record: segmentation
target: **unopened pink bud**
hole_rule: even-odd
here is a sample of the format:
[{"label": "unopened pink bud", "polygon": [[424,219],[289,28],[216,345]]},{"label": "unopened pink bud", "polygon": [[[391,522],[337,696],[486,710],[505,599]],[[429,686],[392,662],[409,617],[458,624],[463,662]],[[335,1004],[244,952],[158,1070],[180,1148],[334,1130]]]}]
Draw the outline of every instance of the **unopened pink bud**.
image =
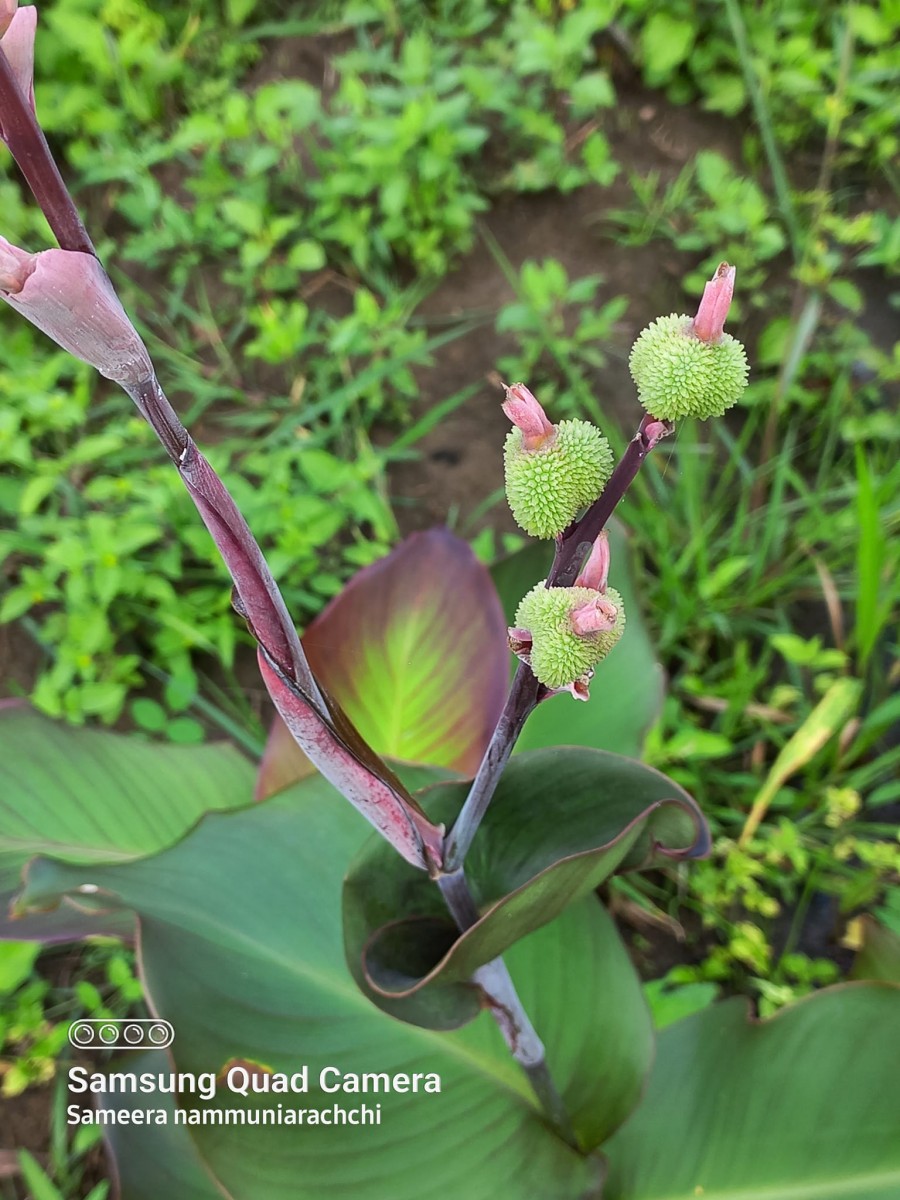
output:
[{"label": "unopened pink bud", "polygon": [[556,433],[555,427],[549,420],[540,404],[527,387],[521,382],[506,387],[506,399],[502,406],[504,413],[523,434],[522,443],[525,450],[536,450]]},{"label": "unopened pink bud", "polygon": [[0,0],[0,39],[7,30],[16,12],[17,6],[17,0]]},{"label": "unopened pink bud", "polygon": [[723,261],[719,266],[712,280],[707,283],[695,318],[692,325],[692,332],[700,340],[706,342],[716,342],[721,338],[733,295],[736,269]]},{"label": "unopened pink bud", "polygon": [[[153,369],[145,346],[121,305],[110,282],[98,260],[88,253],[53,249],[30,255],[4,241],[3,246],[9,262],[17,266],[13,289],[0,288],[0,297],[70,353],[93,366],[103,375],[125,387],[136,386],[152,377]],[[22,280],[23,255],[30,269]]]},{"label": "unopened pink bud", "polygon": [[575,587],[591,588],[601,593],[606,591],[610,561],[609,541],[607,532],[603,529],[596,539],[589,556],[575,581]]},{"label": "unopened pink bud", "polygon": [[673,432],[674,426],[670,421],[654,419],[646,416],[642,425],[642,431],[647,451],[654,449],[660,440]]},{"label": "unopened pink bud", "polygon": [[615,626],[618,615],[618,609],[612,602],[599,594],[596,599],[592,600],[573,609],[570,614],[570,624],[574,633],[580,636],[584,636],[612,630]]},{"label": "unopened pink bud", "polygon": [[0,236],[0,292],[15,294],[20,292],[34,267],[35,256],[11,244]]},{"label": "unopened pink bud", "polygon": [[34,111],[33,71],[34,63],[34,47],[37,17],[37,10],[33,5],[16,10],[15,0],[0,0],[0,30],[4,34],[0,39],[0,48],[8,60],[20,89]]}]

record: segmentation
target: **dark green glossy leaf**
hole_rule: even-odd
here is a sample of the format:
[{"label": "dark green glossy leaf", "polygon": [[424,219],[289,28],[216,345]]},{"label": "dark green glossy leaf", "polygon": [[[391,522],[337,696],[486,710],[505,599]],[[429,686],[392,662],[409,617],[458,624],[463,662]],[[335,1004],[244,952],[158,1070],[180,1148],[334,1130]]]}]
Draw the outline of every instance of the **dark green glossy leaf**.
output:
[{"label": "dark green glossy leaf", "polygon": [[[569,905],[590,894],[614,872],[648,864],[656,857],[692,857],[708,851],[708,833],[702,815],[688,795],[660,773],[630,759],[580,747],[527,753],[511,759],[467,858],[466,873],[482,918],[459,937],[433,884],[390,853],[376,840],[370,840],[351,867],[345,887],[345,945],[353,976],[370,997],[393,1016],[432,1028],[454,1028],[475,1016],[483,999],[469,981],[476,969],[504,952],[520,938],[552,920]],[[465,783],[445,783],[418,795],[432,820],[451,826],[469,788]]]},{"label": "dark green glossy leaf", "polygon": [[[180,1200],[222,1200],[223,1193],[203,1163],[186,1126],[175,1124],[175,1104],[170,1093],[125,1093],[103,1092],[93,1096],[101,1113],[117,1114],[117,1119],[104,1125],[105,1135],[114,1160],[122,1200],[159,1200],[164,1197]],[[172,1063],[162,1051],[149,1051],[144,1053],[118,1056],[109,1069],[138,1077],[144,1072],[154,1077],[172,1071]],[[138,1111],[148,1114],[145,1123],[119,1122],[118,1113]],[[166,1125],[157,1124],[155,1115],[160,1109],[166,1113]]]},{"label": "dark green glossy leaf", "polygon": [[[565,694],[548,698],[532,713],[517,744],[517,752],[554,745],[583,745],[639,758],[647,730],[659,714],[663,697],[663,673],[654,653],[631,577],[631,556],[624,531],[617,521],[609,526],[611,553],[610,583],[623,595],[628,622],[622,639],[598,668],[591,686],[591,699],[583,704]],[[503,604],[507,622],[511,625],[518,602],[537,581],[546,577],[552,560],[552,546],[536,543],[497,563],[491,571]]]},{"label": "dark green glossy leaf", "polygon": [[[391,1020],[364,998],[347,970],[340,944],[340,890],[346,862],[359,846],[365,828],[360,819],[318,775],[262,804],[233,813],[208,815],[182,842],[157,855],[131,863],[77,867],[40,859],[29,868],[29,900],[41,905],[88,884],[138,912],[141,969],[153,1010],[174,1023],[173,1055],[179,1071],[216,1071],[234,1059],[245,1059],[289,1075],[308,1066],[311,1091],[244,1100],[223,1090],[205,1107],[331,1110],[334,1105],[382,1104],[380,1126],[195,1126],[189,1131],[201,1160],[234,1200],[385,1200],[419,1200],[451,1196],[475,1200],[581,1200],[599,1195],[600,1163],[565,1146],[536,1112],[528,1087],[487,1012],[465,1029],[444,1035]],[[549,1062],[587,1131],[615,1122],[633,1101],[649,1050],[649,1029],[636,981],[623,953],[612,946],[600,906],[590,897],[549,927],[520,942],[509,955],[510,969],[546,1044]],[[324,1066],[348,1073],[438,1073],[441,1093],[325,1094],[316,1082]],[[598,1078],[608,1077],[617,1094],[600,1117],[590,1109]],[[584,987],[592,988],[591,1021],[570,1018]],[[610,1002],[601,998],[611,955]],[[122,1200],[145,1200],[137,1182]],[[153,1126],[140,1131],[151,1154]]]},{"label": "dark green glossy leaf", "polygon": [[895,1200],[900,1194],[900,1083],[896,1048],[900,1045],[900,988],[884,984],[843,984],[807,998],[762,1023],[748,1019],[746,1004],[739,999],[716,1005],[670,1026],[660,1034],[657,1056],[642,1104],[604,1149],[611,1165],[603,1200],[829,1200]]},{"label": "dark green glossy leaf", "polygon": [[[0,884],[9,904],[19,889],[21,869],[31,856],[44,853],[69,862],[123,861],[154,852],[177,841],[206,811],[236,807],[251,802],[254,766],[230,745],[177,746],[101,731],[76,728],[52,721],[23,704],[0,704]],[[97,907],[84,896],[78,906],[69,905],[54,914],[1,924],[3,936],[63,940],[98,932],[126,932],[129,924],[119,913],[114,919],[97,918],[85,910]]]}]

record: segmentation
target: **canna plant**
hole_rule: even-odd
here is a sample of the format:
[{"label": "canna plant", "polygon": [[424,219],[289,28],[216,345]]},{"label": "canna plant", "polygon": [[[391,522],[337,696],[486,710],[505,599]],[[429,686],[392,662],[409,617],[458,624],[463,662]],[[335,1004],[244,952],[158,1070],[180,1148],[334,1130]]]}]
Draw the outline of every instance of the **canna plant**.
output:
[{"label": "canna plant", "polygon": [[[692,317],[666,316],[639,337],[630,366],[647,413],[617,465],[602,434],[584,421],[553,422],[523,383],[506,388],[506,482],[512,512],[526,531],[553,542],[550,563],[530,549],[487,574],[465,545],[443,530],[416,536],[354,579],[300,640],[248,525],[167,401],[147,352],[105,274],[35,119],[31,75],[36,11],[1,0],[0,130],[60,245],[34,254],[0,239],[0,294],[9,306],[124,389],[156,433],[233,576],[233,606],[256,641],[260,673],[279,717],[258,770],[230,746],[160,746],[106,732],[65,728],[14,702],[0,708],[0,871],[11,914],[5,934],[50,941],[109,931],[135,936],[148,1006],[176,1030],[171,1048],[123,1054],[108,1074],[72,1070],[71,1124],[103,1122],[122,1197],[404,1199],[429,1195],[470,1200],[666,1200],[683,1197],[885,1197],[900,1191],[900,1078],[888,1053],[900,1033],[900,991],[892,981],[835,986],[759,1024],[737,999],[708,1008],[655,1035],[639,981],[597,890],[616,873],[672,865],[707,853],[710,832],[691,797],[636,756],[658,697],[658,675],[627,577],[625,545],[610,518],[646,458],[682,416],[717,417],[738,399],[748,372],[742,347],[724,331],[735,271],[723,263]],[[520,661],[507,689],[509,648]]]}]

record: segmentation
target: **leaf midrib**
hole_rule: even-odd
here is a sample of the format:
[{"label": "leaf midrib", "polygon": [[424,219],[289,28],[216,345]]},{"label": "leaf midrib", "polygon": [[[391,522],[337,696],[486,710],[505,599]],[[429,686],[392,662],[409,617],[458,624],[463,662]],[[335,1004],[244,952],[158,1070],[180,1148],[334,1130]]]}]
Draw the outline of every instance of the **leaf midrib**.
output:
[{"label": "leaf midrib", "polygon": [[[404,734],[409,737],[410,727],[403,719],[407,709],[407,694],[409,689],[408,676],[409,664],[412,657],[412,650],[418,639],[418,628],[416,620],[410,618],[405,622],[400,641],[400,660],[396,662],[398,686],[396,687],[394,703],[387,722],[390,729],[389,746],[384,752],[390,756],[403,757],[402,741]],[[411,727],[415,728],[415,721]]]}]

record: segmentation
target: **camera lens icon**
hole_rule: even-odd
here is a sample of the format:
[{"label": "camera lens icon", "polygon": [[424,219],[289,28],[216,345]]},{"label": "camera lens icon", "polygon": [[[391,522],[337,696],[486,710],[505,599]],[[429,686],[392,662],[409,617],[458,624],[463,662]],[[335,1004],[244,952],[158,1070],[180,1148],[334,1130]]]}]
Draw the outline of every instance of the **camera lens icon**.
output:
[{"label": "camera lens icon", "polygon": [[94,1041],[95,1030],[92,1024],[87,1021],[78,1021],[70,1027],[68,1036],[70,1043],[76,1046],[88,1046]]},{"label": "camera lens icon", "polygon": [[68,1039],[73,1046],[83,1049],[164,1049],[174,1041],[174,1030],[171,1023],[158,1018],[98,1019],[83,1018],[73,1023],[68,1030]]}]

